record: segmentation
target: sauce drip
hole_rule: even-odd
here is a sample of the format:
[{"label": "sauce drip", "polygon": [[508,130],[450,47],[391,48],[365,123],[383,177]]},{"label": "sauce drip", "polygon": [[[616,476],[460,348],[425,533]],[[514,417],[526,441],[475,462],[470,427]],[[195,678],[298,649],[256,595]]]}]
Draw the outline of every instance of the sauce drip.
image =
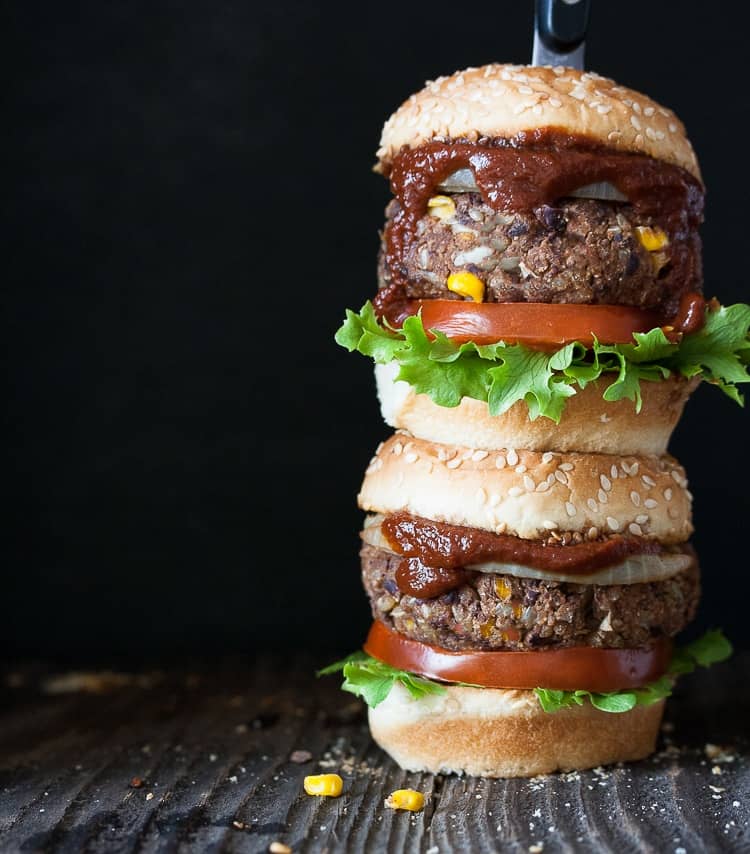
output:
[{"label": "sauce drip", "polygon": [[609,182],[624,194],[639,216],[653,218],[668,234],[672,248],[670,259],[678,279],[690,260],[686,241],[702,220],[704,193],[701,183],[685,170],[644,155],[613,151],[594,143],[590,139],[549,128],[543,128],[508,139],[493,140],[489,145],[465,142],[429,142],[412,149],[403,149],[394,159],[390,172],[391,189],[399,203],[399,210],[386,226],[385,237],[386,260],[392,276],[391,284],[379,292],[373,301],[376,311],[381,315],[390,304],[405,298],[406,271],[403,258],[416,233],[417,223],[427,211],[427,202],[441,182],[458,169],[470,168],[485,203],[499,211],[532,210],[542,204],[549,204],[588,183]]},{"label": "sauce drip", "polygon": [[418,598],[432,598],[448,592],[460,586],[466,582],[470,575],[469,571],[459,568],[426,565],[417,557],[411,557],[401,561],[396,571],[395,576],[396,583],[401,593]]},{"label": "sauce drip", "polygon": [[[704,326],[706,312],[709,306],[704,297],[695,293],[687,293],[681,299],[677,313],[670,323],[671,328],[667,330],[668,338],[675,335],[680,336],[696,332]],[[718,308],[718,304],[714,304],[713,308]]]},{"label": "sauce drip", "polygon": [[658,542],[631,537],[615,536],[605,540],[569,545],[550,545],[509,535],[502,535],[463,526],[455,526],[414,517],[404,513],[388,515],[381,524],[382,532],[393,551],[407,559],[401,562],[396,572],[396,583],[402,593],[420,598],[431,598],[462,585],[468,578],[465,566],[490,560],[517,564],[546,571],[585,576],[621,561],[632,554],[659,554],[663,549]]}]

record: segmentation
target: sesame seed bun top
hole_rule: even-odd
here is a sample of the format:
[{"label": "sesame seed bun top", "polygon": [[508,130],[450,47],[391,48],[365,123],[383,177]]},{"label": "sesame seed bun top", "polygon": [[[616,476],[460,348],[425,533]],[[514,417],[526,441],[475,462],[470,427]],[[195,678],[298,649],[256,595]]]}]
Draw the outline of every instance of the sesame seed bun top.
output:
[{"label": "sesame seed bun top", "polygon": [[403,146],[414,147],[437,138],[448,139],[511,138],[521,133],[544,128],[552,128],[567,133],[583,135],[614,150],[644,154],[683,168],[701,181],[699,166],[683,125],[673,112],[644,95],[591,72],[562,67],[494,64],[476,68],[470,68],[427,83],[424,89],[410,96],[385,123],[377,156],[379,171],[387,171],[394,157]]}]

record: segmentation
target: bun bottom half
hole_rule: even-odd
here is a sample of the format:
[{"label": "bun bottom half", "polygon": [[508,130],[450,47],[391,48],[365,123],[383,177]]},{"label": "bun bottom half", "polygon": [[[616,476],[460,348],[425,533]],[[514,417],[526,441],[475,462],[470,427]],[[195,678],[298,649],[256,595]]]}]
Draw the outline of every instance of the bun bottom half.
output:
[{"label": "bun bottom half", "polygon": [[460,774],[487,777],[528,777],[560,771],[582,770],[612,763],[642,759],[654,751],[664,707],[663,700],[648,706],[638,706],[626,713],[601,712],[587,703],[550,714],[543,711],[533,691],[509,690],[448,686],[445,693],[413,699],[401,685],[395,685],[385,700],[369,712],[370,731],[375,741],[405,770]]}]

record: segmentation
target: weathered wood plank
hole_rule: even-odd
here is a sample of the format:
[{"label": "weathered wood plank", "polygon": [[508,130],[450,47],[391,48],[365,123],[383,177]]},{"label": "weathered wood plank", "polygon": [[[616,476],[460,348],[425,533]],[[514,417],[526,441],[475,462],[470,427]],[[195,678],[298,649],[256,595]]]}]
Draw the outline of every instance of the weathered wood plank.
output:
[{"label": "weathered wood plank", "polygon": [[[236,666],[151,674],[125,684],[101,684],[102,692],[48,693],[55,686],[37,673],[6,687],[0,713],[0,852],[134,852],[150,854],[165,852],[264,852],[273,841],[285,842],[296,852],[495,852],[655,852],[750,851],[750,654],[727,664],[684,680],[668,707],[669,731],[656,757],[634,765],[523,780],[488,780],[407,773],[396,767],[370,740],[361,704],[337,690],[336,680],[314,680],[314,663],[261,659],[249,670]],[[345,792],[339,799],[308,798],[302,791],[303,776],[329,770],[343,775]],[[388,792],[406,786],[426,792],[427,805],[421,814],[397,813],[383,807]],[[307,749],[313,757],[301,765],[289,760],[292,751]],[[730,747],[723,755],[706,756],[707,743]],[[77,687],[90,690],[96,683],[83,679]]]}]

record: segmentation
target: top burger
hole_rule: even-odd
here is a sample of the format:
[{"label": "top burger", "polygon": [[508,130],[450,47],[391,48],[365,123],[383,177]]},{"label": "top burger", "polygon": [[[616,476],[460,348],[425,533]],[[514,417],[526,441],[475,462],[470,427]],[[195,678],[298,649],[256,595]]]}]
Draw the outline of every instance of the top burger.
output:
[{"label": "top burger", "polygon": [[[389,178],[393,194],[382,239],[377,296],[357,314],[350,311],[337,336],[339,343],[389,366],[381,391],[387,420],[404,428],[404,394],[394,403],[387,390],[394,378],[405,381],[411,394],[447,408],[481,403],[490,417],[522,408],[525,425],[541,416],[558,423],[566,410],[594,397],[600,411],[604,400],[637,414],[655,380],[670,394],[650,407],[663,422],[660,436],[642,450],[661,454],[695,377],[707,379],[738,400],[735,383],[748,380],[750,308],[704,301],[699,228],[703,214],[704,189],[694,152],[677,116],[651,99],[592,73],[563,68],[492,65],[440,78],[409,98],[385,124],[376,169]],[[507,444],[508,436],[498,435],[495,444]],[[613,451],[607,446],[577,449]]]}]

